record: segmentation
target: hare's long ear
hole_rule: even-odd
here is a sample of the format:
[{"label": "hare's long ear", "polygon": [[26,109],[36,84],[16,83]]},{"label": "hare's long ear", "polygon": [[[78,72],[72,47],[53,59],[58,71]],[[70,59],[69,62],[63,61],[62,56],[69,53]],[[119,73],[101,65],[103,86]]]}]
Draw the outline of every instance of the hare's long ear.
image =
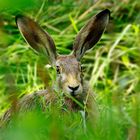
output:
[{"label": "hare's long ear", "polygon": [[95,16],[91,18],[87,24],[82,28],[76,37],[76,39],[75,39],[73,48],[74,52],[73,52],[77,59],[78,60],[80,60],[86,51],[87,50],[88,50],[94,46],[99,40],[104,31],[106,26],[107,26],[109,20],[110,12],[107,8],[106,10],[104,10],[99,13]]},{"label": "hare's long ear", "polygon": [[54,63],[56,58],[56,48],[53,40],[49,35],[49,34],[42,29],[38,24],[31,19],[27,17],[21,15],[17,15],[19,16],[16,16],[16,22],[21,34],[22,34],[25,39],[33,49],[44,54],[48,56],[51,63]]}]

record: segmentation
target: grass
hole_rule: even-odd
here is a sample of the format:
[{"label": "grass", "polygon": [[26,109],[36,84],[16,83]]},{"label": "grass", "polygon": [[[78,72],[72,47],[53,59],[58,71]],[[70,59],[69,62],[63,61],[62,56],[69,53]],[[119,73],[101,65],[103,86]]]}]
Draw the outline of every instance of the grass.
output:
[{"label": "grass", "polygon": [[[77,33],[90,17],[103,9],[107,8],[111,10],[111,17],[109,25],[100,42],[96,46],[95,48],[87,53],[82,60],[83,66],[85,69],[85,73],[84,77],[88,80],[96,95],[96,100],[100,110],[99,117],[94,125],[92,121],[86,120],[86,128],[80,113],[72,113],[68,111],[65,113],[61,113],[61,103],[59,102],[54,106],[49,106],[45,112],[41,112],[38,108],[35,111],[23,114],[19,117],[15,117],[7,128],[0,130],[1,135],[0,139],[4,140],[25,139],[46,139],[80,139],[89,140],[95,139],[99,140],[103,139],[108,140],[124,140],[129,138],[133,140],[139,140],[140,138],[140,87],[140,39],[140,15],[138,11],[140,7],[140,3],[139,0],[107,0],[109,1],[99,0],[95,3],[91,0],[85,0],[73,1],[74,0],[63,1],[58,0],[52,1],[34,1],[32,7],[25,3],[23,7],[17,4],[17,7],[10,10],[9,9],[5,10],[8,6],[1,8],[0,29],[0,93],[0,116],[4,113],[11,104],[12,98],[16,95],[19,99],[23,94],[27,94],[45,87],[44,79],[37,73],[37,65],[40,64],[43,68],[46,63],[28,47],[20,35],[18,30],[15,24],[14,17],[17,13],[22,13],[35,19],[45,29],[51,34],[55,41],[59,54],[67,54],[71,52],[73,40]],[[47,69],[47,79],[53,85],[54,77],[54,71],[51,69]]]}]

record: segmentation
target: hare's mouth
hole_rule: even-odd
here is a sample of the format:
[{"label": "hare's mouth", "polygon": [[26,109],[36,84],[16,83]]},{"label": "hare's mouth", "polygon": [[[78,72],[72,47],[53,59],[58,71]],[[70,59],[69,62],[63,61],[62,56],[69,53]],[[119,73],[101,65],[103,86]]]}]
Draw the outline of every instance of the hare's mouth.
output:
[{"label": "hare's mouth", "polygon": [[80,95],[82,94],[82,90],[78,90],[80,91],[73,91],[69,92],[69,95],[76,98]]},{"label": "hare's mouth", "polygon": [[69,96],[76,97],[80,95],[82,93],[79,91],[65,91],[64,93]]},{"label": "hare's mouth", "polygon": [[70,95],[74,97],[77,96],[77,93],[73,91],[69,93],[71,94]]},{"label": "hare's mouth", "polygon": [[76,92],[72,91],[74,92],[65,92],[64,95],[70,98],[72,97],[75,98],[79,98],[79,97],[81,94],[81,92]]}]

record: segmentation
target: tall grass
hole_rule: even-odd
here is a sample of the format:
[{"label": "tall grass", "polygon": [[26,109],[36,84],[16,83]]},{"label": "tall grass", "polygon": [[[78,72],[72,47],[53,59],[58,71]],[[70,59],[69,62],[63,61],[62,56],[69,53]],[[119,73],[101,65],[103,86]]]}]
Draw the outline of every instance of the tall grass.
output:
[{"label": "tall grass", "polygon": [[[36,1],[37,3],[32,7],[28,5],[23,8],[17,5],[16,9],[9,10],[7,5],[7,10],[1,8],[0,29],[0,93],[0,116],[11,106],[11,102],[14,97],[20,98],[21,96],[43,88],[46,86],[43,79],[39,75],[37,71],[38,64],[44,68],[46,62],[33,52],[21,37],[14,21],[14,16],[18,13],[25,14],[35,19],[43,28],[49,32],[55,41],[57,47],[57,51],[61,54],[67,54],[71,52],[73,40],[80,28],[86,23],[89,18],[103,9],[107,8],[111,10],[111,19],[106,31],[102,37],[101,41],[97,44],[95,48],[87,53],[82,60],[83,66],[85,69],[85,79],[89,81],[91,87],[96,95],[96,100],[100,110],[99,118],[97,120],[93,125],[92,121],[86,120],[86,128],[80,113],[74,113],[67,111],[67,113],[61,113],[61,105],[59,102],[55,105],[49,106],[45,112],[41,112],[39,108],[32,112],[22,114],[20,117],[15,118],[7,128],[0,130],[0,139],[5,139],[9,140],[20,139],[76,139],[90,140],[94,139],[101,140],[122,140],[129,139],[136,140],[140,139],[140,86],[140,37],[140,14],[139,12],[140,4],[139,0],[107,0],[109,1],[99,0],[96,3],[91,0],[83,0],[75,1],[71,0],[63,1],[58,0],[54,1],[45,0],[43,1]],[[53,84],[54,76],[54,71],[48,68],[47,73],[47,79]]]}]

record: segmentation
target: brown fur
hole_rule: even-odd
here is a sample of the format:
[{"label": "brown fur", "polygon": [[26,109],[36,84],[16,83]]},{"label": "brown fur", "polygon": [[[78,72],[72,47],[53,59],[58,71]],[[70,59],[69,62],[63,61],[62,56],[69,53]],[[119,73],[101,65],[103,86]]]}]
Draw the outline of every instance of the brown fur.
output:
[{"label": "brown fur", "polygon": [[[83,110],[87,112],[88,112],[94,116],[96,116],[96,105],[93,92],[92,93],[90,89],[84,81],[83,83],[83,78],[81,68],[80,59],[82,58],[86,51],[93,47],[100,39],[108,23],[109,19],[110,12],[107,9],[102,11],[98,14],[90,19],[88,23],[82,28],[76,37],[75,42],[74,40],[73,50],[72,54],[68,55],[59,55],[56,53],[56,49],[55,44],[53,40],[48,33],[43,30],[38,24],[31,19],[25,16],[21,16],[21,15],[16,17],[16,22],[19,29],[22,35],[32,48],[40,53],[46,54],[49,59],[50,59],[50,63],[54,66],[56,66],[57,72],[57,84],[60,89],[64,94],[63,99],[64,97],[64,106],[69,110],[74,111]],[[17,111],[24,111],[32,109],[37,104],[44,110],[50,102],[55,102],[60,99],[54,94],[53,90],[49,91],[45,90],[46,91],[40,91],[27,95],[26,95],[21,99],[18,101],[17,106]],[[7,119],[11,116],[12,112],[12,109],[9,109],[5,114],[3,118],[3,120]]]}]

